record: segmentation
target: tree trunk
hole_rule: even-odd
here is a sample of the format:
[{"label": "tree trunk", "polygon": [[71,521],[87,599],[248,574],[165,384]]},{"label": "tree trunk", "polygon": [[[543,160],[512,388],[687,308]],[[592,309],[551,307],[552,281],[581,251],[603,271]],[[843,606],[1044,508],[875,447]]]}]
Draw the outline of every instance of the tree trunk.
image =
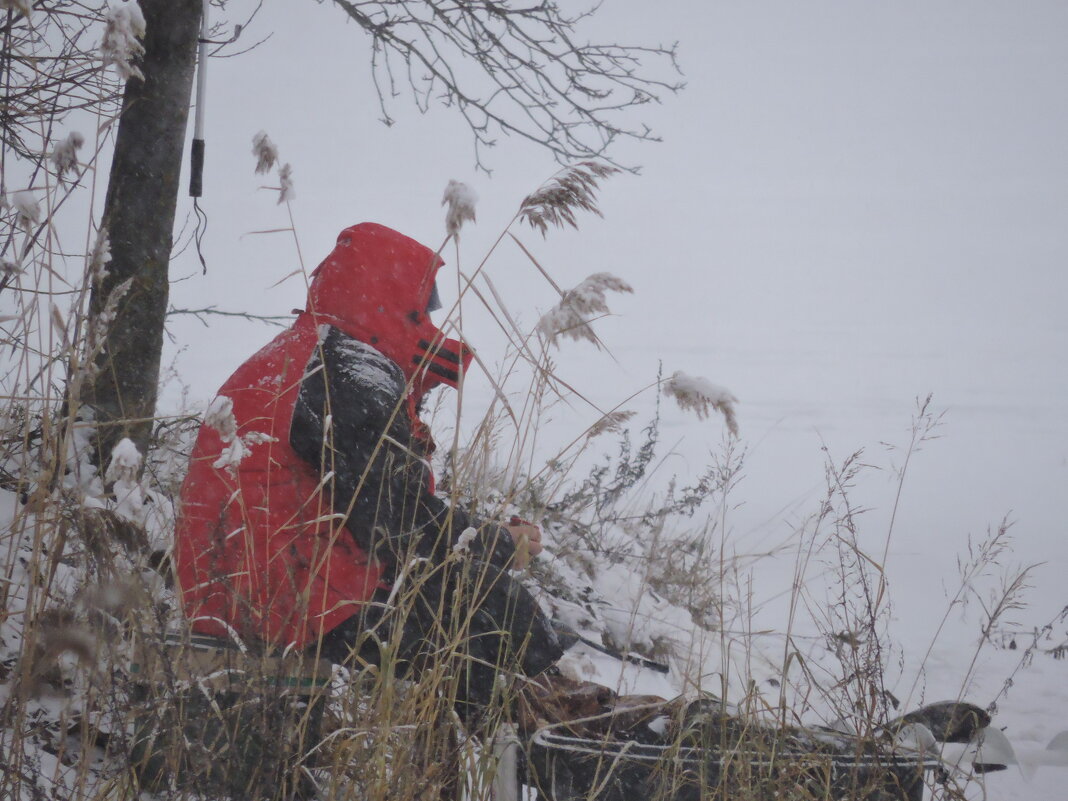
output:
[{"label": "tree trunk", "polygon": [[133,279],[107,328],[104,348],[96,360],[98,371],[83,401],[93,409],[98,425],[94,461],[102,467],[109,461],[111,449],[122,436],[130,437],[144,454],[150,436],[157,397],[165,318],[168,302],[168,268],[202,6],[201,0],[139,0],[147,24],[141,70],[145,80],[131,79],[126,85],[102,222],[110,238],[111,260],[106,277],[93,291],[90,304],[91,321],[97,321],[115,287],[128,279]]}]

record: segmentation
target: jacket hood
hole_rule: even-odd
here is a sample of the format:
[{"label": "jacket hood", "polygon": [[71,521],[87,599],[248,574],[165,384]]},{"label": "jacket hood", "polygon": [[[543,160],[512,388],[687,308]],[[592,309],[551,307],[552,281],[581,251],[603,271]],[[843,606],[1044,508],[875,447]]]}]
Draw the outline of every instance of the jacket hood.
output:
[{"label": "jacket hood", "polygon": [[345,229],[340,233],[334,250],[312,273],[307,310],[318,324],[330,323],[349,335],[374,347],[399,365],[418,395],[442,382],[455,388],[473,356],[468,348],[458,340],[448,339],[431,323],[426,311],[438,270],[444,263],[435,252],[398,232],[375,223],[362,223]]}]

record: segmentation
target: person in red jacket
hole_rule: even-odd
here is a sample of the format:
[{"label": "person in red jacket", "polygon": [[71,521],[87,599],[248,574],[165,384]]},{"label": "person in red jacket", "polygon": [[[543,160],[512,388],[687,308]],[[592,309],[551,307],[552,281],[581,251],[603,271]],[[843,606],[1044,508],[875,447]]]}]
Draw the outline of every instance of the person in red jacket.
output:
[{"label": "person in red jacket", "polygon": [[[535,600],[507,572],[523,565],[514,541],[521,538],[529,554],[541,549],[536,527],[520,524],[511,529],[483,522],[436,496],[428,460],[435,446],[417,411],[427,391],[442,384],[456,389],[472,357],[465,344],[444,337],[428,318],[436,300],[435,275],[443,263],[433,251],[384,226],[366,223],[342,230],[334,250],[313,273],[306,306],[293,325],[244,363],[222,386],[197,439],[180,496],[174,560],[182,601],[194,632],[242,640],[275,651],[311,649],[339,662],[356,650],[364,659],[376,659],[367,630],[403,628],[403,656],[414,661],[438,632],[455,631],[462,619],[469,665],[465,696],[485,704],[499,668],[534,675],[551,665],[562,651]],[[389,617],[402,583],[419,573],[418,594],[407,615]]]}]

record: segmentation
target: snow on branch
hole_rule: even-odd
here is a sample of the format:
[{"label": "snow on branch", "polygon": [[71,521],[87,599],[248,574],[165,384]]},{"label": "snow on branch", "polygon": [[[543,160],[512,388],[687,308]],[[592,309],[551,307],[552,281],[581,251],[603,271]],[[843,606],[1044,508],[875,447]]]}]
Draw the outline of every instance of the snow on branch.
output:
[{"label": "snow on branch", "polygon": [[606,292],[632,293],[632,288],[623,280],[608,273],[597,273],[590,276],[571,290],[566,291],[558,304],[539,320],[537,328],[551,343],[558,344],[558,337],[568,337],[578,341],[587,340],[599,346],[599,341],[589,324],[593,319],[610,313],[606,300]]},{"label": "snow on branch", "polygon": [[724,417],[728,429],[733,436],[738,436],[738,428],[734,409],[737,399],[729,390],[704,378],[691,376],[678,370],[661,384],[665,394],[674,398],[683,410],[694,411],[699,419],[707,418],[712,410],[720,412]]},{"label": "snow on branch", "polygon": [[144,501],[142,488],[138,480],[138,474],[143,458],[136,446],[129,438],[122,438],[111,451],[111,459],[105,475],[105,481],[113,482],[113,491],[116,501],[115,513],[121,518],[137,523],[144,523]]},{"label": "snow on branch", "polygon": [[95,239],[94,245],[89,257],[89,274],[94,285],[99,284],[106,277],[108,266],[112,260],[110,248],[110,239],[106,228],[100,228]]},{"label": "snow on branch", "polygon": [[16,212],[19,224],[24,230],[29,231],[41,221],[41,209],[38,201],[31,190],[23,190],[12,193],[11,204]]},{"label": "snow on branch", "polygon": [[78,131],[71,131],[68,136],[56,144],[50,155],[50,159],[59,180],[62,181],[66,173],[76,171],[78,163],[77,152],[84,144],[84,137]]},{"label": "snow on branch", "polygon": [[133,63],[136,58],[144,53],[144,48],[140,41],[146,34],[146,23],[137,0],[110,0],[105,17],[106,29],[100,48],[104,66],[114,65],[120,77],[124,80],[134,77],[144,80],[143,72]]}]

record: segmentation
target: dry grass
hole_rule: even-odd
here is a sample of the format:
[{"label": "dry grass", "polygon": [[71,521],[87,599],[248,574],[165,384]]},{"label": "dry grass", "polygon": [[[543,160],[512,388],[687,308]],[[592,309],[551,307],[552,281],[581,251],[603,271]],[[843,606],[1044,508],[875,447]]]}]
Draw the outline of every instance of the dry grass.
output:
[{"label": "dry grass", "polygon": [[[41,208],[35,222],[27,204],[2,210],[4,363],[0,377],[0,498],[5,525],[0,537],[0,798],[124,799],[150,786],[160,799],[318,795],[323,798],[412,799],[488,796],[497,763],[487,741],[503,722],[515,722],[518,696],[539,692],[522,676],[505,676],[484,719],[460,721],[456,709],[472,620],[461,596],[437,597],[448,625],[436,632],[417,672],[397,673],[407,655],[398,631],[365,633],[379,658],[363,659],[358,648],[322,688],[315,655],[289,654],[286,660],[236,641],[204,663],[179,612],[168,565],[174,501],[198,415],[159,418],[141,489],[148,501],[131,514],[85,457],[93,420],[79,401],[110,312],[89,320],[88,296],[105,263],[106,236],[96,228],[96,166],[113,110],[111,90],[84,53],[80,17],[36,13],[39,40],[17,21],[4,31],[7,72],[31,86],[42,69],[69,88],[61,105],[21,103],[5,121],[4,188],[29,188]],[[550,551],[524,579],[552,611],[597,632],[606,646],[670,662],[674,678],[697,701],[666,708],[667,734],[653,745],[674,757],[697,747],[723,754],[724,762],[662,763],[641,791],[653,798],[832,799],[892,798],[858,783],[847,787],[830,775],[831,756],[814,746],[805,758],[780,759],[806,709],[831,710],[860,734],[856,749],[867,754],[886,741],[885,724],[895,715],[883,679],[893,652],[885,631],[890,599],[882,559],[860,548],[861,519],[849,491],[863,465],[858,455],[828,469],[828,492],[818,512],[799,530],[799,577],[810,559],[830,559],[840,593],[826,608],[795,586],[792,609],[819,617],[840,671],[828,676],[806,660],[788,625],[782,638],[781,693],[769,700],[751,682],[748,596],[729,539],[729,515],[745,456],[734,437],[725,438],[720,458],[690,485],[672,486],[651,503],[643,493],[658,465],[659,419],[651,420],[632,444],[625,404],[601,410],[557,375],[548,337],[521,328],[483,271],[506,237],[529,257],[532,271],[550,281],[573,316],[567,329],[601,345],[589,323],[608,311],[603,289],[630,290],[620,279],[599,281],[600,293],[559,287],[514,231],[523,221],[543,234],[597,210],[595,190],[615,169],[587,162],[564,171],[524,200],[515,219],[484,259],[463,279],[445,327],[461,325],[463,303],[486,305],[512,347],[498,369],[482,365],[497,397],[467,442],[457,432],[444,452],[447,493],[492,518],[516,515],[545,522]],[[630,754],[618,751],[649,717],[605,713],[605,697],[583,733],[599,745],[569,786],[574,797],[621,798],[633,792]],[[590,420],[586,430],[548,459],[535,459],[551,411],[565,401]],[[84,105],[97,132],[78,159],[49,159],[72,105]],[[973,577],[997,563],[1008,535],[1002,526],[962,564],[961,599]],[[407,617],[433,569],[414,560],[389,607],[395,620]],[[689,404],[704,413],[717,408],[734,427],[733,398],[724,389],[690,381]],[[1002,596],[988,607],[982,647],[1027,583],[1025,573],[1007,578]],[[627,576],[634,608],[614,610],[595,586],[601,572]],[[615,431],[616,453],[578,478],[574,470]],[[904,464],[934,430],[927,405],[921,407]],[[542,752],[541,793],[569,799],[565,785],[548,788],[549,758]],[[77,33],[47,53],[50,25]],[[461,392],[442,416],[458,418],[465,412]],[[463,554],[454,554],[441,569],[462,570]],[[734,701],[729,718],[710,695]],[[524,738],[538,721],[522,720]]]}]

